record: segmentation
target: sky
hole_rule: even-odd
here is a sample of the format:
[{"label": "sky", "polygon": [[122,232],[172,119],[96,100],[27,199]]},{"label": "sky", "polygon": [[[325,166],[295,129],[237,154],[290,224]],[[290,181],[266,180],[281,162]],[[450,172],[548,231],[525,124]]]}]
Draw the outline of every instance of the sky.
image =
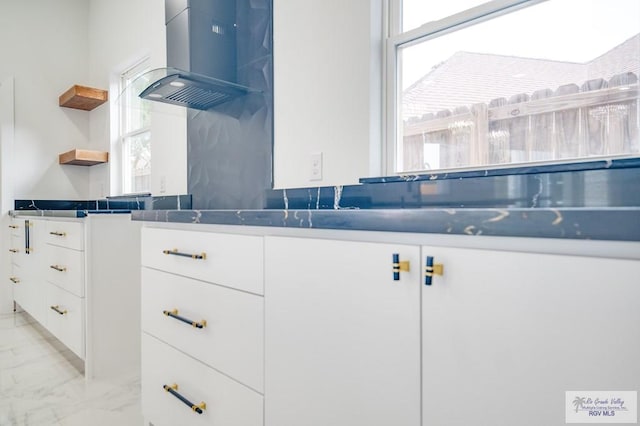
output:
[{"label": "sky", "polygon": [[[407,87],[427,73],[435,65],[447,59],[457,51],[465,51],[574,62],[586,62],[597,57],[640,32],[640,0],[549,0],[474,26],[463,29],[423,43],[402,49],[403,88]],[[433,21],[484,2],[477,0],[450,0],[443,2],[420,0],[403,0],[403,26],[405,30],[417,27],[426,22]]]}]

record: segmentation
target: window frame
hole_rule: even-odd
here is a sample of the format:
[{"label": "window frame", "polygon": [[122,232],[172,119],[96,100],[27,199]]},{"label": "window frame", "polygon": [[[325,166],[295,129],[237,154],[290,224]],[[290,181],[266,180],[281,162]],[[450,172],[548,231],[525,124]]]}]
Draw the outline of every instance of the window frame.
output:
[{"label": "window frame", "polygon": [[384,105],[383,136],[383,168],[385,175],[402,175],[408,173],[399,171],[398,158],[402,158],[402,147],[399,142],[402,138],[398,113],[401,100],[400,76],[401,72],[398,60],[398,52],[400,48],[409,46],[440,37],[447,34],[544,2],[549,0],[492,0],[487,2],[435,21],[427,22],[416,28],[402,32],[402,0],[386,0],[384,7],[385,20],[384,24],[383,67],[383,101]]},{"label": "window frame", "polygon": [[[128,162],[129,160],[127,140],[147,133],[151,135],[151,124],[127,131],[128,115],[130,113],[126,95],[128,90],[132,90],[135,79],[151,70],[149,57],[144,57],[127,67],[118,74],[119,101],[117,110],[118,118],[118,125],[117,129],[118,133],[117,141],[119,156],[119,192],[123,195],[137,193],[142,191],[134,191],[129,186],[131,183],[131,168]],[[150,187],[141,192],[150,192]]]}]

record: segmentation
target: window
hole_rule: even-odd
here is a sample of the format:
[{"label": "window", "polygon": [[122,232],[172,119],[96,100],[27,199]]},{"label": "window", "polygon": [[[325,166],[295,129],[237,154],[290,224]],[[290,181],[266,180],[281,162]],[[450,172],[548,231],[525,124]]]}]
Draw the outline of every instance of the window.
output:
[{"label": "window", "polygon": [[498,0],[482,3],[477,0],[461,0],[454,2],[426,2],[418,0],[390,0],[389,14],[390,20],[386,57],[387,65],[387,168],[390,173],[408,173],[435,170],[498,167],[535,162],[564,162],[597,157],[636,156],[640,154],[638,77],[640,73],[640,3],[636,0]]},{"label": "window", "polygon": [[148,192],[150,188],[151,156],[150,109],[149,105],[138,97],[136,90],[127,90],[138,77],[149,70],[146,60],[122,73],[120,79],[120,89],[121,97],[119,105],[120,123],[120,128],[122,184],[122,193],[133,193]]}]

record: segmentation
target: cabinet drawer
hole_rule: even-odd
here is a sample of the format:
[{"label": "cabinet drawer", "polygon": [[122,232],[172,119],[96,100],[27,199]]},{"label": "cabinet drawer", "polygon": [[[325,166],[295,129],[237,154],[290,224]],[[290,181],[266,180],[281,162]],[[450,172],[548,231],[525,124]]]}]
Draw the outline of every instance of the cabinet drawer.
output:
[{"label": "cabinet drawer", "polygon": [[262,237],[152,228],[142,228],[142,265],[202,280],[259,294],[263,294],[263,269],[264,260],[263,241]]},{"label": "cabinet drawer", "polygon": [[84,246],[84,227],[83,223],[77,222],[55,221],[47,221],[46,230],[46,241],[50,244],[69,248],[77,250],[83,250]]},{"label": "cabinet drawer", "polygon": [[46,325],[46,321],[47,315],[44,309],[45,295],[43,291],[41,282],[29,276],[26,270],[17,265],[12,265],[12,272],[10,276],[10,283],[13,289],[13,300],[17,303],[34,318],[43,325]]},{"label": "cabinet drawer", "polygon": [[66,291],[59,288],[52,284],[46,283],[46,302],[45,306],[47,313],[46,325],[50,332],[82,359],[85,357],[84,342],[84,300]]},{"label": "cabinet drawer", "polygon": [[13,236],[24,238],[24,219],[12,218],[8,226],[10,230],[10,235]]},{"label": "cabinet drawer", "polygon": [[[147,332],[254,389],[263,393],[264,299],[259,296],[143,267],[142,272],[142,329]],[[171,316],[167,316],[162,312],[176,310],[178,315],[188,321],[200,322],[201,328],[193,326]]]},{"label": "cabinet drawer", "polygon": [[47,249],[46,276],[48,281],[80,297],[84,297],[84,252],[73,250],[58,246],[48,245]]},{"label": "cabinet drawer", "polygon": [[[144,417],[149,420],[156,426],[197,425],[250,426],[263,426],[263,397],[256,392],[223,375],[143,332],[142,337],[142,408]],[[207,403],[205,408],[200,415],[172,394],[164,390],[164,385],[172,386],[177,384],[177,392],[193,404]]]},{"label": "cabinet drawer", "polygon": [[25,240],[23,235],[19,235],[11,234],[9,246],[8,250],[11,257],[11,261],[14,263],[20,263],[20,256],[25,253]]}]

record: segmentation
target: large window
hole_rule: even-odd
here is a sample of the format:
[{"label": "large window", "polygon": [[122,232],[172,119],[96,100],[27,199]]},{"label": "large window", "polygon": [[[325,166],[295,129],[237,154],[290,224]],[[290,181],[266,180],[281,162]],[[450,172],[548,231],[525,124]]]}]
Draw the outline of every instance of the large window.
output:
[{"label": "large window", "polygon": [[120,80],[120,88],[121,98],[119,103],[120,115],[120,128],[122,184],[122,190],[123,194],[132,193],[148,192],[150,188],[151,156],[150,110],[148,103],[141,100],[137,95],[137,90],[127,90],[137,78],[148,70],[147,61],[143,61],[122,73]]},{"label": "large window", "polygon": [[387,165],[390,173],[409,173],[433,170],[498,167],[535,162],[562,162],[599,157],[640,155],[638,92],[638,77],[640,73],[640,2],[636,0],[519,0],[429,2],[418,0],[390,0],[390,33],[387,45],[388,102],[387,137]]}]

